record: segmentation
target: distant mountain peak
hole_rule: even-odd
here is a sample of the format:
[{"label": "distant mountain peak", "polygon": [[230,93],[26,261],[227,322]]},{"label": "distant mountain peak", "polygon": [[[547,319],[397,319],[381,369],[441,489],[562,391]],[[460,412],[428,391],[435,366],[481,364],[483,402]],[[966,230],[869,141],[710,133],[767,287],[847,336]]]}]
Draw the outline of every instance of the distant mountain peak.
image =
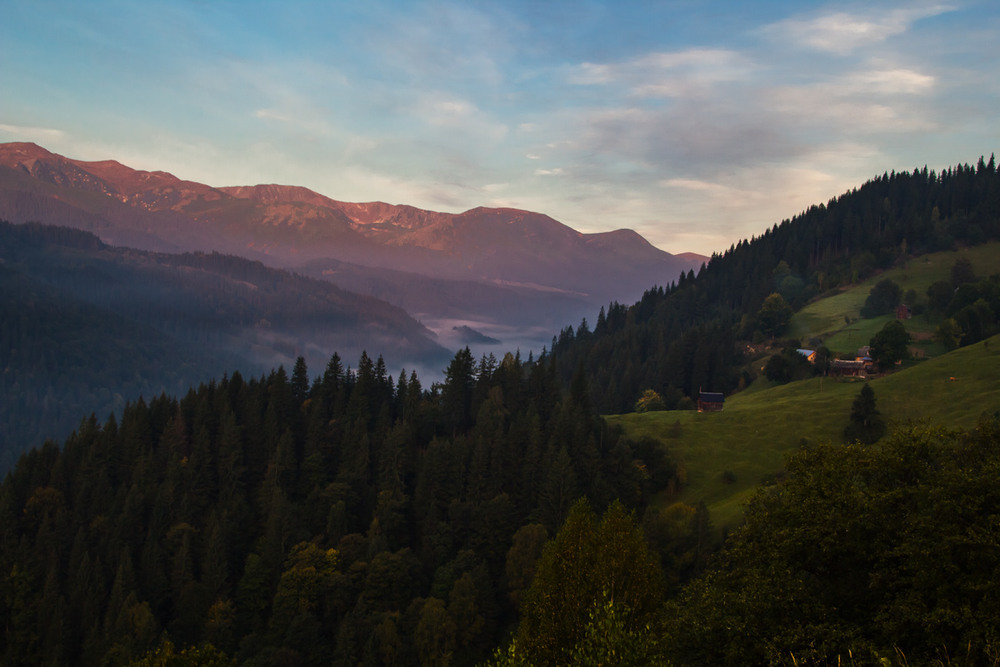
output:
[{"label": "distant mountain peak", "polygon": [[707,256],[692,252],[685,252],[674,255],[677,257],[685,260],[692,264],[697,265],[708,262],[711,258]]},{"label": "distant mountain peak", "polygon": [[18,160],[35,159],[55,156],[55,154],[40,146],[32,142],[12,142],[0,144],[0,164],[7,166],[14,166]]},{"label": "distant mountain peak", "polygon": [[276,203],[306,202],[323,205],[336,204],[333,200],[302,186],[271,184],[260,184],[249,186],[230,186],[217,188],[238,199],[247,199],[267,204]]}]

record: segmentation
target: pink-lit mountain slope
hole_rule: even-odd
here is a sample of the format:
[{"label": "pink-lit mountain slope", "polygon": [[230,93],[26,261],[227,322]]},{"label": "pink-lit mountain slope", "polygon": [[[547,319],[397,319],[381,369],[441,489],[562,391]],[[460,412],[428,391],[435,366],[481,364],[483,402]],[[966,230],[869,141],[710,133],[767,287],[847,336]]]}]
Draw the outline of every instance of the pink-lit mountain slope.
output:
[{"label": "pink-lit mountain slope", "polygon": [[[115,161],[90,162],[66,158],[29,143],[0,144],[0,218],[15,222],[35,221],[87,229],[108,243],[160,251],[216,251],[254,258],[276,266],[304,271],[334,279],[338,272],[355,277],[354,290],[388,268],[395,277],[418,273],[424,280],[471,281],[481,286],[482,295],[469,299],[489,298],[490,290],[511,290],[525,301],[525,317],[531,317],[533,295],[546,294],[544,312],[562,315],[558,308],[551,310],[551,294],[564,294],[576,311],[590,312],[611,300],[632,301],[648,288],[675,280],[681,271],[697,268],[705,258],[695,255],[675,256],[655,248],[632,230],[583,235],[546,215],[514,209],[477,208],[458,214],[426,211],[411,206],[337,201],[302,187],[271,185],[219,188],[179,179],[169,173],[134,170]],[[476,315],[489,315],[486,303]]]},{"label": "pink-lit mountain slope", "polygon": [[508,208],[477,208],[457,214],[428,211],[409,206],[377,202],[360,204],[336,201],[301,187],[272,185],[220,188],[235,197],[268,206],[271,211],[307,207],[338,212],[350,220],[352,229],[378,248],[357,245],[345,250],[333,244],[310,249],[309,255],[451,279],[465,279],[569,292],[607,299],[636,295],[653,284],[663,284],[676,278],[680,271],[700,266],[703,256],[676,257],[656,248],[630,229],[596,234],[582,234],[543,214]]}]

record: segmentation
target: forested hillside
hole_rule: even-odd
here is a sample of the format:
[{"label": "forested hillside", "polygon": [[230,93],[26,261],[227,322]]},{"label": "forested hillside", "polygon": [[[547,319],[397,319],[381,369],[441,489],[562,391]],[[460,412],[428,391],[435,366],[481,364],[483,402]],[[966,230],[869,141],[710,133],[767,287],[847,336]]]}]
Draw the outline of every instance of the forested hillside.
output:
[{"label": "forested hillside", "polygon": [[[250,380],[238,374],[197,387],[180,400],[164,396],[129,404],[120,420],[85,419],[61,449],[52,442],[26,455],[0,488],[0,624],[5,628],[0,654],[2,664],[125,664],[169,638],[178,648],[206,641],[232,656],[260,664],[442,664],[471,664],[487,657],[515,621],[515,602],[526,585],[546,539],[558,530],[571,506],[584,495],[599,509],[616,499],[641,513],[650,493],[669,484],[675,472],[664,452],[652,444],[625,441],[592,412],[583,378],[564,394],[547,359],[527,364],[514,356],[476,361],[466,349],[453,357],[443,384],[423,389],[416,374],[388,377],[383,361],[363,355],[351,373],[336,355],[313,381],[301,359],[289,376],[283,368]],[[664,550],[690,562],[699,514],[677,517]]]},{"label": "forested hillside", "polygon": [[139,322],[132,321],[105,310],[86,307],[0,263],[0,433],[0,473],[11,469],[23,451],[51,437],[65,437],[84,415],[93,412],[104,415],[123,408],[127,396],[154,395],[164,392],[181,395],[190,385],[225,370],[222,360],[214,359],[195,348]]},{"label": "forested hillside", "polygon": [[48,437],[63,439],[84,415],[95,412],[103,418],[141,395],[181,395],[191,386],[239,368],[248,373],[262,372],[302,355],[315,363],[325,363],[334,349],[357,354],[368,345],[392,350],[396,364],[422,362],[433,367],[443,365],[450,355],[432,340],[432,334],[398,308],[341,290],[326,282],[304,278],[240,258],[215,254],[166,255],[107,246],[87,232],[33,224],[15,225],[0,221],[0,473],[8,470],[27,447],[41,444]]},{"label": "forested hillside", "polygon": [[[47,438],[64,438],[84,415],[94,412],[105,415],[123,408],[127,397],[165,393],[181,395],[192,385],[223,373],[228,368],[249,363],[237,355],[219,351],[213,355],[193,344],[114,310],[89,304],[61,288],[34,277],[38,271],[26,271],[24,263],[47,242],[80,249],[84,253],[97,250],[101,244],[89,234],[66,229],[33,227],[15,228],[0,222],[0,436],[0,473],[6,473],[28,447],[41,445]],[[92,273],[81,281],[65,256],[55,255],[49,260],[79,288],[89,283],[105,283]]]},{"label": "forested hillside", "polygon": [[[0,222],[0,256],[7,266],[66,293],[69,297],[138,320],[155,324],[159,329],[198,344],[241,349],[247,357],[267,369],[284,360],[293,363],[297,346],[307,359],[332,342],[334,349],[347,349],[359,354],[366,344],[393,349],[408,361],[423,358],[432,363],[445,363],[450,355],[431,340],[432,334],[397,307],[339,289],[333,285],[234,256],[211,253],[162,254],[105,245],[89,233],[34,224],[15,225]],[[319,353],[322,364],[331,354]]]},{"label": "forested hillside", "polygon": [[753,379],[738,372],[747,344],[776,335],[763,304],[769,296],[776,293],[794,311],[814,297],[867,277],[913,255],[1000,239],[1000,173],[992,156],[988,162],[981,158],[976,166],[960,165],[937,173],[925,169],[883,175],[823,205],[816,206],[716,255],[697,273],[689,272],[670,285],[652,288],[632,307],[613,302],[598,314],[595,322],[567,328],[554,338],[551,349],[564,382],[582,368],[590,379],[596,408],[603,413],[629,412],[644,390],[652,389],[662,395],[668,407],[675,407],[684,396],[693,397],[700,390],[729,393]]}]

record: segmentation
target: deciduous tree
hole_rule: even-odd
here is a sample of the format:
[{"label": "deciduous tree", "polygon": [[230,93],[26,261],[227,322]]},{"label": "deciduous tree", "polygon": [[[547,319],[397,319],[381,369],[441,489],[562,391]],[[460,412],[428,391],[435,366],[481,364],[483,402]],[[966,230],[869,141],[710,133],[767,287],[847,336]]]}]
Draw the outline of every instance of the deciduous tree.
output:
[{"label": "deciduous tree", "polygon": [[792,309],[782,296],[775,292],[766,298],[757,314],[758,327],[763,334],[774,337],[781,333],[787,325],[793,313]]},{"label": "deciduous tree", "polygon": [[910,354],[908,347],[911,341],[910,335],[900,320],[890,320],[870,341],[870,351],[872,358],[877,364],[881,370],[887,370],[891,368],[898,362],[909,358]]},{"label": "deciduous tree", "polygon": [[570,664],[573,648],[584,639],[584,630],[593,613],[609,602],[622,614],[622,627],[628,631],[639,631],[650,621],[661,600],[663,581],[657,557],[650,554],[641,530],[632,517],[618,502],[612,503],[598,524],[587,500],[582,498],[573,507],[556,537],[546,546],[531,586],[524,596],[516,639],[518,649],[525,658],[537,665]]},{"label": "deciduous tree", "polygon": [[861,317],[870,318],[890,313],[899,305],[902,297],[902,288],[890,279],[881,280],[872,288],[861,309]]}]

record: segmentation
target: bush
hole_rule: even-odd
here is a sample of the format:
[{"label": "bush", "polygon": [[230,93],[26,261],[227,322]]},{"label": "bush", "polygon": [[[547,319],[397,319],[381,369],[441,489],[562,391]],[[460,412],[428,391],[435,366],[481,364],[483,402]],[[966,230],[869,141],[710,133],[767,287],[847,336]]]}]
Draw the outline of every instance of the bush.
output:
[{"label": "bush", "polygon": [[635,412],[640,413],[644,413],[654,411],[661,411],[666,410],[666,406],[661,396],[655,391],[651,389],[647,389],[637,401],[635,405]]}]

